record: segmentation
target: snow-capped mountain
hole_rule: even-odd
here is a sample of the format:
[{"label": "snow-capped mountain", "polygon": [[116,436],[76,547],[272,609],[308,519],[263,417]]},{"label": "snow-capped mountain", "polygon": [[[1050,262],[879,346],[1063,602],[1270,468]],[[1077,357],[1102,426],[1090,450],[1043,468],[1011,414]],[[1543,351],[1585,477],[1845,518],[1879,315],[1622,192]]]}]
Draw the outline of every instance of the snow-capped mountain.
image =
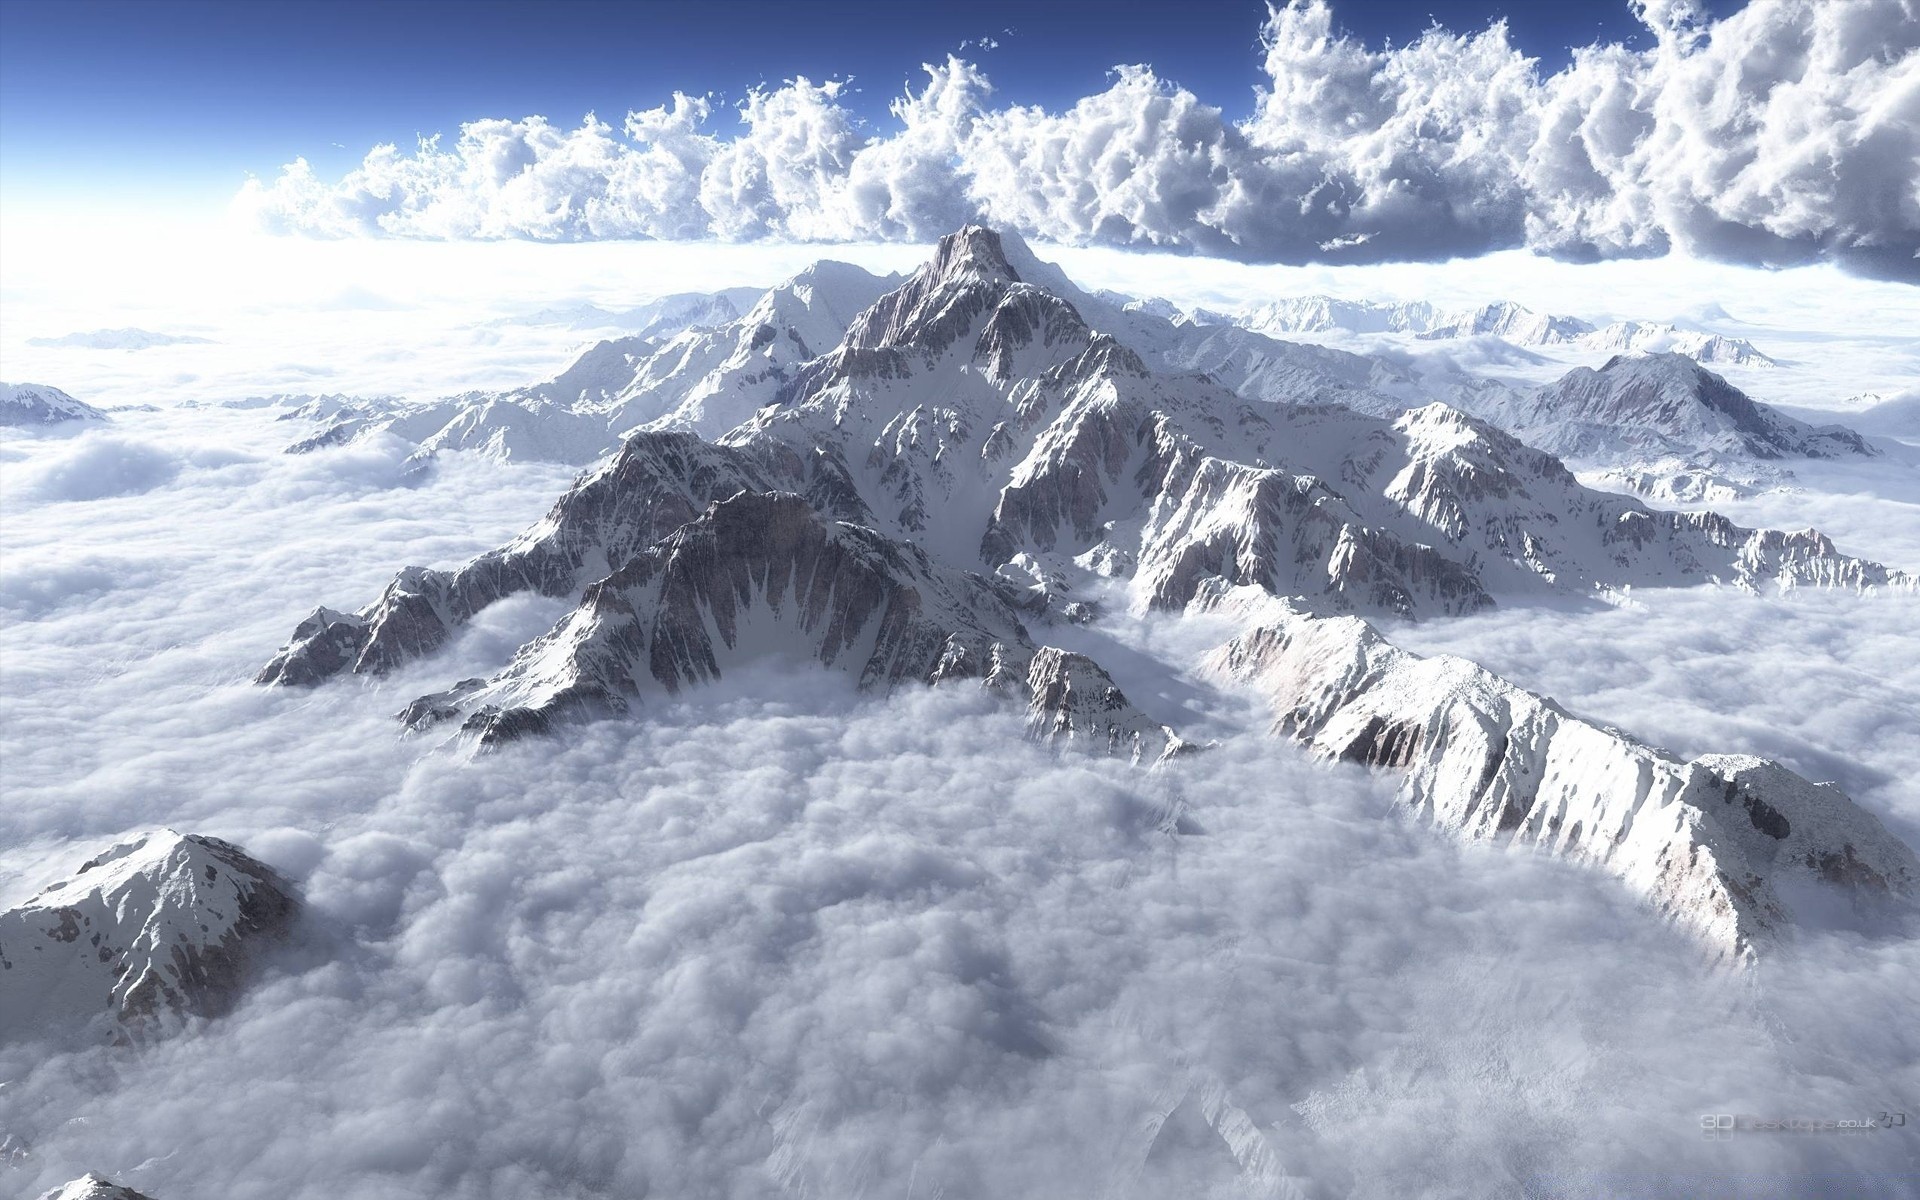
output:
[{"label": "snow-capped mountain", "polygon": [[1538,313],[1509,301],[1498,301],[1465,312],[1439,315],[1418,335],[1423,339],[1431,340],[1492,335],[1520,345],[1548,345],[1572,342],[1593,332],[1594,326],[1577,318]]},{"label": "snow-capped mountain", "polygon": [[661,341],[690,329],[714,327],[737,320],[762,296],[763,288],[739,287],[710,293],[698,292],[669,294],[626,310],[611,310],[589,303],[546,309],[507,319],[496,324],[560,326],[581,331],[616,329],[631,335]]},{"label": "snow-capped mountain", "polygon": [[170,1030],[187,1018],[218,1016],[236,1003],[257,953],[288,936],[300,907],[291,884],[236,846],[214,838],[162,830],[120,842],[19,907],[0,913],[0,1036],[10,1040],[97,1030],[117,1041],[138,1041]]},{"label": "snow-capped mountain", "polygon": [[1866,406],[1847,417],[1850,423],[1865,432],[1904,439],[1920,438],[1920,387],[1892,395],[1871,394],[1860,398]]},{"label": "snow-capped mountain", "polygon": [[152,1198],[130,1188],[115,1184],[100,1175],[90,1173],[42,1195],[39,1200],[152,1200]]},{"label": "snow-capped mountain", "polygon": [[1269,620],[1214,652],[1207,665],[1217,676],[1256,687],[1273,707],[1275,733],[1301,741],[1321,756],[1402,772],[1402,800],[1465,838],[1531,843],[1608,870],[1729,958],[1751,958],[1759,941],[1787,932],[1820,892],[1835,892],[1867,919],[1912,905],[1920,871],[1913,852],[1831,784],[1815,785],[1776,763],[1745,755],[1709,755],[1690,761],[1581,719],[1461,658],[1424,658],[1396,648],[1358,618],[1316,618],[1281,612],[1269,603],[1253,605]]},{"label": "snow-capped mountain", "polygon": [[90,1173],[42,1195],[41,1200],[152,1200],[152,1198],[131,1188],[115,1184],[104,1177],[94,1173]]},{"label": "snow-capped mountain", "polygon": [[1517,346],[1565,346],[1613,354],[1629,352],[1673,353],[1706,363],[1770,368],[1776,361],[1743,339],[1658,322],[1618,321],[1598,328],[1580,318],[1543,314],[1509,301],[1497,301],[1474,309],[1449,310],[1421,301],[1392,303],[1348,300],[1317,294],[1262,303],[1230,315],[1196,311],[1189,314],[1167,305],[1154,311],[1178,323],[1227,324],[1279,339],[1295,334],[1351,333],[1362,334],[1409,334],[1421,340],[1494,337]]},{"label": "snow-capped mountain", "polygon": [[[288,449],[299,453],[384,432],[419,445],[423,456],[442,451],[472,451],[496,458],[588,464],[617,450],[623,436],[640,429],[691,429],[712,437],[734,426],[768,402],[798,366],[837,344],[854,318],[897,281],[847,264],[823,261],[762,294],[736,319],[713,325],[691,324],[657,341],[661,318],[649,322],[650,333],[596,342],[552,380],[511,391],[468,394],[380,413],[346,415]],[[724,313],[738,296],[731,292],[717,294],[714,304],[703,309],[686,296],[678,315]]]},{"label": "snow-capped mountain", "polygon": [[94,350],[141,350],[161,346],[185,344],[210,344],[210,339],[193,336],[170,334],[130,327],[126,328],[77,332],[57,337],[28,338],[28,345],[45,348],[78,348]]},{"label": "snow-capped mountain", "polygon": [[21,427],[43,427],[78,421],[105,421],[109,418],[103,411],[78,400],[61,390],[48,385],[27,383],[16,384],[0,383],[0,426]]},{"label": "snow-capped mountain", "polygon": [[1576,340],[1584,348],[1617,353],[1635,352],[1676,354],[1703,363],[1757,367],[1771,367],[1777,365],[1774,359],[1758,350],[1748,341],[1698,330],[1681,329],[1671,324],[1633,321],[1620,321],[1583,335]]},{"label": "snow-capped mountain", "polygon": [[1341,331],[1360,333],[1385,332],[1421,333],[1433,328],[1442,317],[1440,311],[1426,302],[1388,303],[1346,300],[1320,295],[1281,299],[1254,306],[1231,318],[1236,325],[1254,332],[1277,336],[1293,333],[1315,333]]},{"label": "snow-capped mountain", "polygon": [[[843,338],[820,354],[738,384],[744,421],[713,440],[663,428],[634,433],[520,538],[453,571],[409,568],[359,612],[318,609],[258,677],[263,684],[312,685],[339,674],[379,674],[435,651],[486,605],[521,591],[578,600],[576,608],[490,680],[468,680],[411,704],[402,717],[415,729],[455,720],[485,743],[548,728],[556,718],[642,712],[651,696],[698,684],[753,658],[783,657],[847,671],[869,688],[978,679],[1027,704],[1035,732],[1153,761],[1181,744],[1159,721],[1135,709],[1096,662],[1044,648],[1046,623],[1097,618],[1083,597],[1098,576],[1123,581],[1136,607],[1178,612],[1235,587],[1317,614],[1360,613],[1415,618],[1541,598],[1583,599],[1633,586],[1720,582],[1740,586],[1914,587],[1907,575],[1840,554],[1820,533],[1745,530],[1714,514],[1665,512],[1581,486],[1559,459],[1456,409],[1432,403],[1387,419],[1335,405],[1247,401],[1206,376],[1158,372],[1123,341],[1088,324],[1079,303],[1113,326],[1165,320],[1085,297],[1013,239],[971,227],[944,239],[928,265],[850,320]],[[1793,793],[1775,805],[1790,818],[1820,807],[1758,768],[1730,764],[1720,775]],[[1364,624],[1329,625],[1385,666],[1411,657],[1363,642]],[[1518,691],[1488,675],[1473,685],[1524,709]],[[1702,884],[1672,902],[1688,910],[1717,903]],[[1727,946],[1735,935],[1697,914],[1687,918]],[[1841,852],[1820,840],[1807,853]]]},{"label": "snow-capped mountain", "polygon": [[1625,467],[1667,464],[1666,473],[1700,472],[1762,475],[1785,459],[1877,455],[1870,441],[1840,425],[1815,426],[1793,419],[1747,396],[1720,376],[1679,353],[1617,354],[1598,369],[1576,368],[1554,383],[1529,391],[1502,394],[1488,389],[1471,398],[1474,411],[1534,446],[1584,464]]}]

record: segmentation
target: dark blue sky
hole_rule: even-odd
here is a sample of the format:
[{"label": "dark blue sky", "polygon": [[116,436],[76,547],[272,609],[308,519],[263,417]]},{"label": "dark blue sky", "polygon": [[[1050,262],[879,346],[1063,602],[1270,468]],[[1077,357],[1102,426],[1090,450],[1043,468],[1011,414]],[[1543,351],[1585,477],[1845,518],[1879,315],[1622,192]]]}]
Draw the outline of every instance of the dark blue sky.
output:
[{"label": "dark blue sky", "polygon": [[[73,198],[144,185],[160,200],[221,200],[251,171],[266,177],[298,155],[335,178],[379,141],[409,144],[417,133],[454,133],[465,119],[538,113],[571,125],[590,109],[610,118],[663,102],[675,89],[735,100],[750,85],[792,77],[853,77],[853,104],[887,129],[886,105],[923,62],[988,34],[1000,39],[999,49],[968,52],[996,84],[998,101],[1061,106],[1105,86],[1108,67],[1144,61],[1237,117],[1248,111],[1259,72],[1258,36],[1265,0],[1179,0],[1173,3],[1076,0],[978,0],[949,4],[724,0],[530,4],[499,0],[300,3],[295,0],[0,0],[0,170],[10,194]],[[1550,71],[1565,62],[1571,44],[1648,38],[1621,0],[1334,0],[1335,20],[1371,43],[1410,41],[1434,19],[1463,32],[1506,16],[1515,41]]]}]

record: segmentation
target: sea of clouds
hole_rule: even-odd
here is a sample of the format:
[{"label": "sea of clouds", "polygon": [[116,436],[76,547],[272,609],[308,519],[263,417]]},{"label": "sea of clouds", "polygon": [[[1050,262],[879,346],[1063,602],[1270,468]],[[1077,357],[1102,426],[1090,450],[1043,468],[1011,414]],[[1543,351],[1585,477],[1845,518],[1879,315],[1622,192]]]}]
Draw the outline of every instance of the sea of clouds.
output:
[{"label": "sea of clouds", "polygon": [[1272,6],[1261,31],[1266,82],[1243,122],[1146,66],[1117,66],[1110,88],[1059,111],[994,103],[991,83],[977,64],[950,56],[891,106],[898,129],[871,131],[841,102],[841,84],[800,79],[751,91],[736,114],[684,93],[615,124],[590,116],[575,128],[540,117],[474,119],[448,144],[378,145],[343,179],[323,179],[301,158],[270,182],[250,181],[237,202],[267,229],[332,237],[379,234],[427,238],[929,240],[972,218],[1004,223],[1039,241],[1170,248],[1244,260],[1357,262],[1446,258],[1514,247],[1580,260],[1683,252],[1768,266],[1828,259],[1865,275],[1920,279],[1920,14],[1912,0],[1752,0],[1714,21],[1689,0],[1629,0],[1652,36],[1646,50],[1594,44],[1550,76],[1510,42],[1503,22],[1466,34],[1435,25],[1407,45],[1374,50],[1340,31],[1327,0],[1289,0]]},{"label": "sea of clouds", "polygon": [[[422,476],[395,442],[280,455],[298,432],[266,409],[165,406],[118,412],[106,428],[0,439],[0,764],[0,904],[16,903],[126,833],[162,825],[234,839],[299,882],[313,913],[309,935],[230,1016],[141,1051],[0,1044],[0,1143],[27,1151],[0,1172],[23,1195],[95,1169],[156,1196],[316,1197],[1424,1195],[1908,1195],[1920,1145],[1903,1134],[1702,1136],[1704,1113],[1845,1119],[1920,1108],[1920,1039],[1910,1019],[1916,944],[1816,933],[1748,979],[1720,974],[1608,878],[1533,854],[1459,845],[1393,810],[1390,780],[1312,762],[1264,732],[1263,713],[1182,674],[1219,628],[1121,616],[1088,635],[1141,704],[1220,746],[1164,774],[1045,752],[986,692],[964,687],[863,698],[839,676],[767,666],[646,714],[483,756],[401,734],[392,715],[414,695],[494,668],[559,614],[556,603],[520,598],[490,608],[448,649],[388,680],[291,693],[246,682],[312,605],[358,606],[403,564],[453,565],[524,528],[567,486],[566,469],[447,456]],[[1911,841],[1919,832],[1919,630],[1912,598],[1678,592],[1602,611],[1515,610],[1392,632],[1420,650],[1461,650],[1586,712],[1687,752],[1751,749],[1844,784]],[[1861,513],[1842,543],[1914,569],[1920,530],[1911,498]],[[1196,1114],[1241,1113],[1260,1176],[1234,1182],[1228,1152]],[[1827,491],[1770,498],[1782,518],[1849,487],[1823,477]]]},{"label": "sea of clouds", "polygon": [[[8,440],[0,719],[10,801],[0,820],[0,902],[16,902],[131,829],[171,826],[235,839],[299,881],[313,912],[311,938],[226,1018],[144,1050],[0,1045],[0,1130],[30,1153],[2,1170],[24,1195],[94,1168],[158,1196],[1014,1196],[1544,1194],[1899,1194],[1920,1153],[1898,1134],[1705,1140],[1698,1117],[1719,1112],[1835,1117],[1920,1107],[1920,1042],[1909,1020],[1915,948],[1818,934],[1752,979],[1719,974],[1608,879],[1537,855],[1458,845],[1392,809],[1389,781],[1314,763],[1267,736],[1248,702],[1181,679],[1176,666],[1213,633],[1161,620],[1118,620],[1106,633],[1157,712],[1222,743],[1165,775],[1031,748],[1014,715],[977,688],[909,689],[880,704],[833,675],[768,666],[648,714],[481,757],[399,734],[392,715],[412,694],[495,666],[558,613],[544,601],[503,602],[443,654],[385,683],[270,692],[245,682],[309,604],[359,604],[400,563],[454,563],[516,531],[564,487],[564,471],[448,459],[426,481],[401,470],[401,446],[275,455],[286,430],[263,411],[176,410],[118,415],[112,430]],[[1555,638],[1675,651],[1652,683],[1676,705],[1721,714],[1684,749],[1759,749],[1819,765],[1808,743],[1885,775],[1920,762],[1912,737],[1885,737],[1915,700],[1911,612],[1821,600],[1728,626],[1725,604],[1626,638],[1632,614],[1502,614],[1437,630],[1532,684],[1569,684],[1604,715],[1635,693],[1627,649],[1549,656]],[[73,467],[111,445],[144,445],[169,466],[139,490],[72,490]],[[1229,1157],[1191,1115],[1221,1100],[1251,1119],[1267,1178],[1230,1184]],[[1780,713],[1844,694],[1852,706],[1779,737]],[[1909,782],[1885,780],[1859,794],[1920,819]]]},{"label": "sea of clouds", "polygon": [[[1917,944],[1815,933],[1749,979],[1719,975],[1610,879],[1535,855],[1457,844],[1394,811],[1389,780],[1316,764],[1264,733],[1264,714],[1183,674],[1223,627],[1119,615],[1080,637],[1149,712],[1220,746],[1164,775],[1048,753],[1024,742],[1017,718],[971,687],[862,698],[836,676],[766,667],[647,714],[482,757],[400,733],[392,714],[415,695],[494,668],[559,615],[558,603],[518,597],[487,610],[448,649],[388,680],[288,693],[246,682],[314,604],[357,608],[404,564],[454,565],[527,527],[569,483],[569,469],[444,456],[424,474],[389,440],[288,457],[279,449],[310,431],[265,409],[216,407],[254,393],[326,390],[433,395],[551,377],[582,335],[515,319],[564,300],[624,305],[688,287],[772,283],[821,253],[803,246],[161,240],[134,249],[84,239],[26,255],[14,230],[0,300],[0,376],[48,382],[116,410],[105,427],[0,438],[0,905],[16,904],[126,834],[163,825],[233,839],[298,881],[312,909],[310,935],[231,1016],[142,1051],[0,1044],[0,1159],[0,1192],[28,1195],[93,1169],[156,1196],[330,1197],[1403,1195],[1915,1195],[1920,1134],[1701,1136],[1707,1112],[1845,1119],[1920,1108]],[[1465,653],[1582,713],[1683,752],[1753,751],[1841,784],[1912,844],[1920,844],[1920,627],[1913,598],[1809,593],[1757,597],[1707,589],[1645,594],[1616,609],[1516,609],[1388,631],[1414,650]],[[1055,253],[1081,283],[1216,305],[1319,290],[1354,296],[1519,298],[1545,310],[1660,319],[1725,303],[1795,348],[1787,368],[1738,378],[1758,396],[1833,408],[1854,391],[1912,380],[1914,289],[1811,265],[1780,273],[1672,260],[1569,265],[1499,254],[1473,264],[1285,267],[1090,249]],[[1849,552],[1920,570],[1920,471],[1894,461],[1797,469],[1803,486],[1734,505],[1744,523],[1823,527]],[[210,340],[136,351],[29,346],[28,337],[136,323]],[[1228,1185],[1224,1143],[1196,1124],[1222,1104],[1245,1116],[1262,1179]],[[923,248],[883,243],[833,251],[880,271],[912,267]]]}]

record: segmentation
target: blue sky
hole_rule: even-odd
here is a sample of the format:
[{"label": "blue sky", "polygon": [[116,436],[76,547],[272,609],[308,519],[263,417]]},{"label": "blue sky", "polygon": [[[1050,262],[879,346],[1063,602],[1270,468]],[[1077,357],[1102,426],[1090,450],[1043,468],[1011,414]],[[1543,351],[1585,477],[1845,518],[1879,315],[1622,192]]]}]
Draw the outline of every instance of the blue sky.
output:
[{"label": "blue sky", "polygon": [[[1112,65],[1145,61],[1235,117],[1245,115],[1260,77],[1257,38],[1265,0],[1201,0],[1172,4],[981,0],[960,4],[888,4],[858,0],[530,4],[509,2],[297,3],[0,0],[0,164],[12,199],[105,202],[134,190],[151,203],[223,204],[249,172],[266,177],[298,155],[336,177],[379,141],[409,145],[416,134],[452,133],[474,117],[540,114],[569,125],[591,109],[609,117],[661,103],[676,89],[734,100],[750,85],[793,77],[853,77],[851,104],[883,130],[891,125],[885,106],[923,62],[959,49],[962,41],[994,36],[998,48],[966,50],[993,78],[998,101],[1062,106],[1100,89]],[[1505,16],[1517,44],[1551,71],[1566,61],[1568,45],[1647,37],[1624,1],[1531,4],[1518,0],[1335,0],[1336,19],[1371,43],[1409,41],[1433,20],[1466,32]]]}]

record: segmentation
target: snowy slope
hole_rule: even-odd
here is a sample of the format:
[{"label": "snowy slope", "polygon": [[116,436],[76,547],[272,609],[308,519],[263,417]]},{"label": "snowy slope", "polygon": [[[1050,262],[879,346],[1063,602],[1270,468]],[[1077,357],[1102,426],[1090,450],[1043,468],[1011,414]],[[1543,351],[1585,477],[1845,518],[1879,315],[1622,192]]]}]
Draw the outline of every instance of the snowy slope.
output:
[{"label": "snowy slope", "polygon": [[767,402],[799,365],[837,344],[853,319],[896,281],[847,264],[823,261],[755,298],[742,314],[728,318],[741,297],[737,289],[711,296],[681,295],[647,318],[643,333],[600,341],[585,347],[563,371],[545,382],[506,391],[469,393],[382,414],[351,414],[289,449],[302,452],[385,432],[419,445],[424,456],[443,451],[473,452],[495,459],[590,464],[616,451],[624,437],[640,429],[691,429],[711,437],[739,423]]}]

